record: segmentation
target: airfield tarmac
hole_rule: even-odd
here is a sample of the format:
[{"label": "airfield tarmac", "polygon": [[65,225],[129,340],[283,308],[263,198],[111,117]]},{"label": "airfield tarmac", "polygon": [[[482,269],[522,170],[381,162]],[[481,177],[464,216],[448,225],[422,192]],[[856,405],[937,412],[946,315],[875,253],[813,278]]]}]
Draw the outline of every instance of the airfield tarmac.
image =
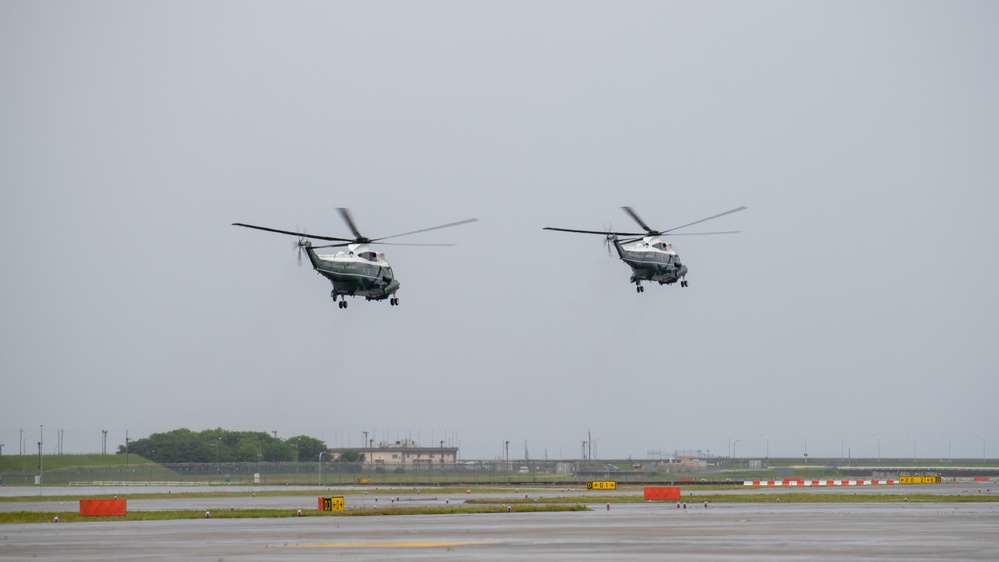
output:
[{"label": "airfield tarmac", "polygon": [[[999,560],[999,503],[776,503],[749,504],[713,504],[705,508],[685,491],[686,509],[677,509],[675,502],[591,505],[592,512],[570,512],[285,518],[273,519],[207,519],[160,521],[109,521],[0,525],[0,559],[53,561],[88,560],[241,560],[254,561],[351,559],[356,560],[721,560]],[[128,501],[128,510],[254,507],[316,509],[316,497],[291,495],[242,498],[174,498]],[[397,496],[402,504],[456,503],[464,498],[433,496],[425,492]],[[31,502],[33,511],[73,510],[77,502]],[[964,493],[951,486],[919,486],[919,493]],[[374,493],[365,496],[347,495],[347,505],[373,505]],[[518,490],[520,494],[557,495],[550,490]],[[995,493],[995,483],[974,490],[969,493]],[[0,503],[3,511],[16,511],[21,502]],[[85,495],[78,489],[66,488],[61,493]],[[127,493],[144,493],[143,489],[129,488]],[[379,496],[379,503],[392,500]]]}]

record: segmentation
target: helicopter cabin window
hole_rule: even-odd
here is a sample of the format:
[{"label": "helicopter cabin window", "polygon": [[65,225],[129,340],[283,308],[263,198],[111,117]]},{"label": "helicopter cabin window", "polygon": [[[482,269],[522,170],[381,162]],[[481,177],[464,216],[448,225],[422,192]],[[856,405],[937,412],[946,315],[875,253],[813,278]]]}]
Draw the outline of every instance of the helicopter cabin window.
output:
[{"label": "helicopter cabin window", "polygon": [[377,261],[377,253],[373,252],[363,252],[359,254],[359,257],[366,260],[374,262]]}]

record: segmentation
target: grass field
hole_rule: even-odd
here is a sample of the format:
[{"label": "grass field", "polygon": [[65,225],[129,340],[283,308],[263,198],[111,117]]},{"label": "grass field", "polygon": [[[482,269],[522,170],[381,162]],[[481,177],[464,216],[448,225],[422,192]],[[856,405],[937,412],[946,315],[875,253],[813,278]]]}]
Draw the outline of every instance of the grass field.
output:
[{"label": "grass field", "polygon": [[[512,512],[524,513],[529,512],[582,511],[589,509],[581,504],[533,504],[505,505],[463,505],[408,508],[349,509],[338,512],[302,511],[300,516],[296,510],[280,509],[256,509],[217,511],[209,513],[212,519],[268,518],[371,516],[456,514],[470,514]],[[176,510],[174,511],[153,511],[129,512],[123,516],[84,517],[77,512],[22,512],[0,513],[0,524],[37,523],[53,523],[57,517],[60,523],[71,522],[147,521],[206,518],[206,512],[199,510]]]},{"label": "grass field", "polygon": [[[125,455],[80,454],[82,455],[42,455],[42,463],[44,471],[60,470],[77,467],[107,467],[125,465]],[[39,455],[9,455],[5,454],[0,457],[0,473],[7,472],[28,472],[37,471],[39,467]],[[137,455],[131,454],[127,457],[129,465],[147,465],[155,463]]]},{"label": "grass field", "polygon": [[[699,493],[695,496],[689,496],[675,503],[697,503],[722,504],[745,503],[773,503],[779,501],[783,503],[897,503],[914,502],[961,503],[996,502],[997,498],[993,496],[918,494],[904,495],[886,494],[826,493],[819,494],[803,492],[778,493],[772,492],[768,494],[761,493],[747,494],[707,494]],[[497,503],[505,504],[550,503],[554,504],[573,503],[598,504],[631,503],[646,503],[642,494],[609,496],[589,495],[567,496],[542,496],[535,499],[513,498],[506,499],[484,498],[470,498],[464,503],[475,505]]]},{"label": "grass field", "polygon": [[[641,489],[625,490],[623,494],[604,495],[579,489],[523,496],[520,488],[489,487],[475,490],[477,494],[510,494],[509,496],[484,498],[468,497],[464,502],[446,506],[351,508],[338,512],[303,511],[300,516],[295,509],[234,509],[211,512],[211,518],[258,518],[371,516],[496,513],[509,511],[516,512],[572,511],[588,510],[587,505],[646,503]],[[989,495],[947,494],[920,494],[915,487],[912,494],[878,494],[849,492],[820,494],[807,492],[775,491],[740,494],[707,493],[699,488],[698,493],[680,501],[693,504],[773,503],[778,501],[782,503],[966,503],[995,502],[997,497]],[[53,522],[57,517],[59,522],[87,521],[92,522],[186,519],[205,518],[205,512],[199,510],[129,511],[125,516],[83,517],[76,511],[48,512],[16,512],[0,513],[0,524]],[[252,492],[183,492],[175,494],[128,494],[129,499],[180,498],[222,498],[262,496],[316,495],[316,490],[289,490]],[[67,501],[96,498],[100,496],[26,496],[0,498],[0,502]],[[453,488],[433,488],[435,494],[463,494],[465,489]],[[379,491],[386,494],[413,494],[412,488],[398,489],[386,488]],[[345,496],[362,495],[363,491],[351,492],[337,491]]]},{"label": "grass field", "polygon": [[[202,463],[158,464],[137,455],[44,455],[43,460],[43,486],[95,486],[118,485],[141,486],[209,486],[244,485],[345,486],[353,484],[372,486],[487,486],[492,484],[559,487],[578,486],[582,479],[617,480],[619,484],[656,483],[667,485],[700,486],[702,481],[741,483],[746,480],[766,480],[793,477],[806,479],[845,478],[836,466],[818,463],[807,465],[772,462],[768,468],[750,470],[719,466],[699,472],[672,472],[613,471],[607,472],[555,473],[544,469],[521,474],[514,463],[505,469],[469,469],[464,466],[446,466],[442,469],[365,467],[326,462],[321,469],[318,462]],[[37,483],[39,459],[37,455],[1,455],[0,460],[0,482],[8,486],[31,486]],[[981,474],[994,476],[997,469],[983,466]],[[895,467],[904,466],[904,461],[889,460]]]}]

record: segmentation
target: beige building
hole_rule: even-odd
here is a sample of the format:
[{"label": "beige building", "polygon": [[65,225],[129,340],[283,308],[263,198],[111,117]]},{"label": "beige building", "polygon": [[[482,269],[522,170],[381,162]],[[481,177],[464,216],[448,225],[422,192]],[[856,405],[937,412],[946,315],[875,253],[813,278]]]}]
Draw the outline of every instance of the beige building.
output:
[{"label": "beige building", "polygon": [[337,460],[343,452],[354,451],[364,454],[364,464],[411,468],[430,468],[445,465],[452,465],[457,462],[458,447],[421,447],[409,439],[395,442],[381,442],[376,448],[339,448],[330,450],[331,460]]}]

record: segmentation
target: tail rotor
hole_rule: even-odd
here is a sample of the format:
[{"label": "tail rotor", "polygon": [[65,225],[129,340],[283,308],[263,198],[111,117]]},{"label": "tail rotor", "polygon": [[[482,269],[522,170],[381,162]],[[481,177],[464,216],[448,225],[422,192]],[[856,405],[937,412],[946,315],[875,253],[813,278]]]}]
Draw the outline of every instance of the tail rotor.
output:
[{"label": "tail rotor", "polygon": [[[302,256],[304,248],[310,244],[304,236],[300,236],[297,241],[294,247],[297,253],[296,260],[297,258],[297,263],[301,268],[302,264]],[[304,229],[301,231],[303,235],[308,235],[307,229]]]},{"label": "tail rotor", "polygon": [[297,242],[294,247],[296,249],[297,253],[296,259],[299,266],[302,266],[302,255],[305,247],[309,246],[309,242],[304,238],[299,238]]}]

